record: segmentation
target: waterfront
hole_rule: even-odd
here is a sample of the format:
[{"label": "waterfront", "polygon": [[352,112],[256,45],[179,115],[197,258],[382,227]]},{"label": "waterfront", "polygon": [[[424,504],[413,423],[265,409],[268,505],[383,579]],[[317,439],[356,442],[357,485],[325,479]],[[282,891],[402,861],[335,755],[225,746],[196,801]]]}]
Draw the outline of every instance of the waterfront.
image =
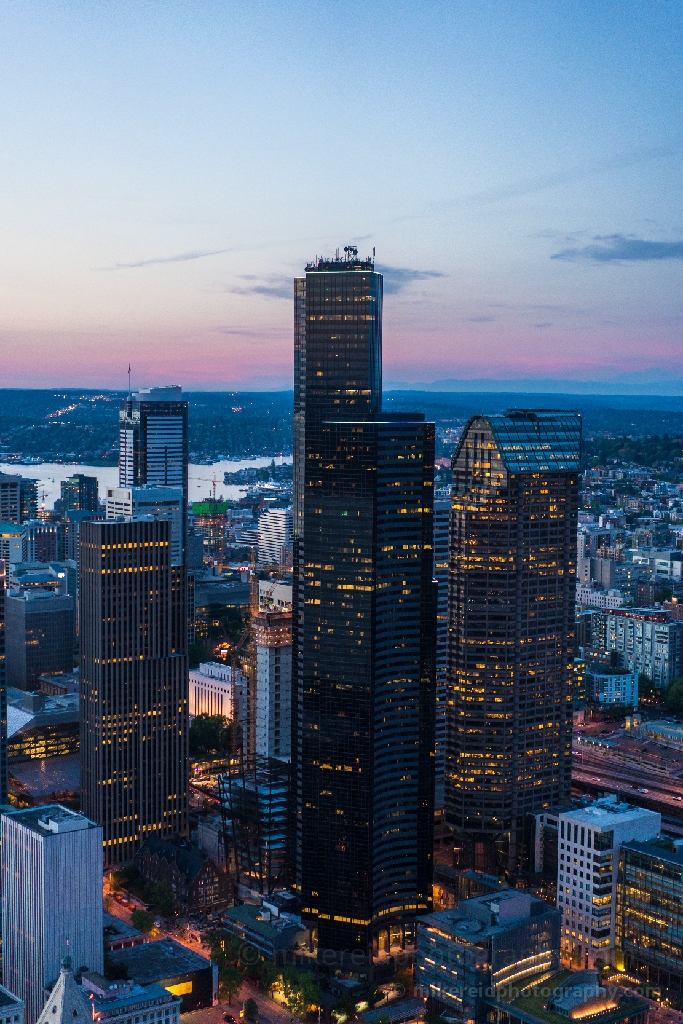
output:
[{"label": "waterfront", "polygon": [[[0,463],[0,472],[21,475],[38,481],[39,505],[52,509],[56,500],[60,495],[60,482],[77,473],[98,477],[101,499],[104,495],[105,487],[118,486],[118,468],[114,466],[94,466],[70,463],[43,463],[35,465],[13,463]],[[269,466],[274,459],[267,457],[234,461],[224,460],[207,465],[188,464],[188,483],[190,500],[196,501],[213,496],[213,479],[216,478],[216,498],[238,500],[246,491],[246,486],[224,485],[223,480],[224,472],[234,472],[247,467],[259,468]],[[291,457],[277,456],[274,461],[276,465],[291,464]]]}]

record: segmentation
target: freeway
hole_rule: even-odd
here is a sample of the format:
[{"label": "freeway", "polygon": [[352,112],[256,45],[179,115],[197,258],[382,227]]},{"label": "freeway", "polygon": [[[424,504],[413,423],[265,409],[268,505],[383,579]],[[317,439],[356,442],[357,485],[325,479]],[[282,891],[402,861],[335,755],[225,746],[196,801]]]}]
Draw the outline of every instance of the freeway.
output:
[{"label": "freeway", "polygon": [[572,782],[574,787],[592,793],[603,791],[612,791],[636,804],[660,811],[663,815],[683,821],[683,781],[674,774],[674,767],[667,771],[649,763],[645,757],[640,764],[633,756],[624,757],[619,751],[608,748],[589,748],[587,744],[575,742],[573,748],[573,763]]}]

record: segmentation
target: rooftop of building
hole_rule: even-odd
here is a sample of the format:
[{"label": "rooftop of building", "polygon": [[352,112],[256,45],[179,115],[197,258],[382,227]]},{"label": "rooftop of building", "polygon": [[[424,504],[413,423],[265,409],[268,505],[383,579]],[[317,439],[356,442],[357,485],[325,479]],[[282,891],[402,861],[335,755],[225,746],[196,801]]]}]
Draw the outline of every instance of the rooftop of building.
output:
[{"label": "rooftop of building", "polygon": [[460,900],[456,908],[436,912],[417,918],[420,922],[460,941],[466,941],[476,944],[522,921],[548,912],[557,913],[555,909],[544,900],[513,889],[509,889],[483,895],[464,900]]},{"label": "rooftop of building", "polygon": [[610,830],[616,823],[625,823],[644,816],[653,816],[660,817],[657,812],[619,801],[615,795],[607,795],[579,809],[563,811],[562,816],[575,822],[589,826],[595,831]]},{"label": "rooftop of building", "polygon": [[683,843],[673,841],[664,837],[659,837],[655,839],[644,841],[632,841],[621,844],[621,849],[627,849],[648,855],[683,868]]},{"label": "rooftop of building", "polygon": [[[0,522],[0,535],[7,535],[20,536],[23,531],[22,525],[14,523]],[[0,473],[0,482],[2,482],[2,476]]]},{"label": "rooftop of building", "polygon": [[298,922],[293,920],[286,914],[275,917],[267,910],[262,907],[249,904],[244,904],[228,909],[224,915],[224,920],[236,923],[268,939],[272,939],[276,935],[281,935],[286,932],[301,930]]},{"label": "rooftop of building", "polygon": [[92,1000],[95,1020],[102,1014],[108,1016],[126,1008],[140,1007],[151,1002],[158,1003],[181,1002],[180,997],[172,995],[167,989],[156,983],[143,986],[136,982],[124,981],[111,981],[96,972],[87,972],[82,975],[82,985],[85,992],[89,994]]},{"label": "rooftop of building", "polygon": [[174,864],[187,883],[192,884],[202,870],[209,859],[206,853],[191,846],[188,840],[177,837],[166,839],[157,836],[153,836],[144,842],[136,855],[136,860],[149,856],[155,856],[164,860],[170,864]]},{"label": "rooftop of building", "polygon": [[342,273],[347,272],[367,271],[374,272],[374,255],[363,260],[358,258],[358,248],[353,245],[348,245],[343,248],[344,256],[340,257],[340,249],[336,250],[335,258],[326,258],[322,256],[316,256],[315,260],[306,265],[306,273],[321,272],[327,273],[332,272]]},{"label": "rooftop of building", "polygon": [[110,940],[116,937],[123,938],[133,938],[142,934],[139,931],[122,919],[103,910],[103,930],[106,938]]},{"label": "rooftop of building", "polygon": [[59,804],[51,804],[42,806],[7,812],[2,816],[19,823],[26,828],[45,838],[61,833],[101,828],[101,827],[84,816]]},{"label": "rooftop of building", "polygon": [[581,419],[579,415],[565,410],[551,410],[509,409],[503,413],[471,417],[463,430],[454,457],[455,461],[463,445],[467,442],[469,431],[476,421],[483,419],[489,424],[504,465],[509,472],[555,472],[578,471],[580,467],[581,445]]},{"label": "rooftop of building", "polygon": [[211,968],[210,961],[172,939],[162,939],[118,950],[112,950],[109,955],[117,966],[125,964],[131,980],[141,984],[148,984],[195,971]]},{"label": "rooftop of building", "polygon": [[[509,1007],[511,1015],[527,1024],[566,1024],[573,1012],[578,1020],[599,1020],[601,1024],[614,1024],[618,1021],[648,1010],[650,1003],[631,992],[614,986],[606,991],[605,998],[592,1005],[590,990],[597,972],[591,971],[572,972],[563,970],[548,978],[547,972],[526,980],[520,994],[519,986],[512,985],[506,990],[498,990],[497,997],[489,1001]],[[549,1008],[556,990],[561,1003],[563,997],[571,989],[575,990],[574,999],[570,995],[569,1000],[573,1005],[568,1013]],[[585,1012],[578,1012],[584,993],[586,998]]]},{"label": "rooftop of building", "polygon": [[24,1005],[22,1000],[9,991],[7,988],[0,984],[0,1008],[5,1008],[11,1006],[20,1007]]}]

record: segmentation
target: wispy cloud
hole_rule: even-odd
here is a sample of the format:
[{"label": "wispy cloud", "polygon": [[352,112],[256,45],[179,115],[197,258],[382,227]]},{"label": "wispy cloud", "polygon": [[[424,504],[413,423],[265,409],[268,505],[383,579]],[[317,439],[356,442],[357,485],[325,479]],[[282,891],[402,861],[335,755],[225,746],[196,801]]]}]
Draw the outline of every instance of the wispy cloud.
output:
[{"label": "wispy cloud", "polygon": [[[255,295],[271,298],[286,299],[293,300],[293,282],[291,278],[280,276],[273,276],[261,279],[264,283],[251,284],[244,286],[235,286],[225,289],[230,293],[244,296]],[[246,281],[256,281],[259,279],[254,275],[241,275],[240,279]]]},{"label": "wispy cloud", "polygon": [[112,271],[124,269],[130,269],[141,268],[152,265],[185,262],[226,253],[233,250],[227,249],[222,250],[202,251],[192,251],[168,257],[161,257],[148,259],[130,263],[118,263],[112,266],[99,268],[94,268],[101,271]]},{"label": "wispy cloud", "polygon": [[594,263],[683,259],[683,241],[667,242],[659,242],[628,237],[618,234],[608,236],[594,236],[594,244],[579,248],[567,248],[551,255],[551,259],[570,261],[586,261]]},{"label": "wispy cloud", "polygon": [[477,323],[483,323],[494,322],[496,318],[492,316],[481,315],[483,316],[470,317],[466,319],[468,322]]},{"label": "wispy cloud", "polygon": [[376,265],[376,270],[384,275],[384,292],[387,294],[395,294],[400,292],[414,282],[434,278],[440,278],[446,275],[437,271],[422,271],[410,268],[402,268]]}]

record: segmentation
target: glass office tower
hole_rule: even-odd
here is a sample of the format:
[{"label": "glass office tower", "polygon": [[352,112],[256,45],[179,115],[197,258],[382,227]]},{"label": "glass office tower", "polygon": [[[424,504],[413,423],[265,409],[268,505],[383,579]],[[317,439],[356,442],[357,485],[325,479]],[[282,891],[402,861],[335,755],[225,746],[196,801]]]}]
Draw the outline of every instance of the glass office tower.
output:
[{"label": "glass office tower", "polygon": [[580,416],[566,412],[513,410],[501,415],[472,417],[466,425],[453,459],[446,783],[446,819],[456,832],[455,865],[495,873],[516,870],[524,864],[523,817],[567,800],[570,792],[572,709],[569,681],[573,661],[577,515],[581,432]]},{"label": "glass office tower", "polygon": [[435,590],[432,580],[432,531],[434,427],[417,414],[381,414],[381,341],[382,279],[369,260],[360,261],[352,247],[345,259],[315,261],[295,284],[295,376],[293,685],[292,778],[296,836],[293,869],[304,917],[317,928],[319,950],[336,951],[340,965],[356,950],[355,966],[394,945],[411,941],[414,917],[431,907],[433,808]]}]

